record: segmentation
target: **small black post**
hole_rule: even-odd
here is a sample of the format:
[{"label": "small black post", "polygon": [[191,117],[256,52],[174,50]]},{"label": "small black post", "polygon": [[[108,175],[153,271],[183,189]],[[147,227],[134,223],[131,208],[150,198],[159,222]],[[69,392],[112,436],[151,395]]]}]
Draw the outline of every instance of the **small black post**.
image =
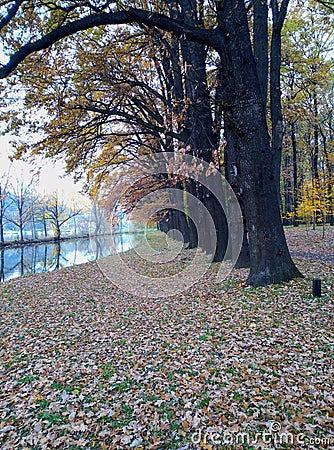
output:
[{"label": "small black post", "polygon": [[314,297],[321,297],[321,279],[315,278],[312,281],[312,293]]}]

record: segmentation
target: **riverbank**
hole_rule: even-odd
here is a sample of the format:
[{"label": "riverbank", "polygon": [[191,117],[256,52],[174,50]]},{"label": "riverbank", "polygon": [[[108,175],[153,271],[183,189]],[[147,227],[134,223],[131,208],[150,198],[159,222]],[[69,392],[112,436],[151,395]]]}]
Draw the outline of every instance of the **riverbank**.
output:
[{"label": "riverbank", "polygon": [[[308,253],[305,257],[295,260],[306,277],[287,283],[257,289],[244,286],[247,270],[237,270],[224,283],[216,283],[216,265],[197,283],[182,294],[167,298],[145,298],[123,293],[104,276],[96,263],[84,264],[46,274],[30,275],[0,285],[2,346],[0,351],[1,381],[0,408],[0,447],[4,450],[16,448],[33,449],[196,449],[235,448],[255,448],[261,439],[276,441],[278,448],[302,448],[315,449],[332,445],[333,395],[332,340],[333,318],[334,264],[314,257],[333,253],[333,234],[331,230],[324,242],[318,234],[297,229],[287,232],[292,251]],[[320,277],[323,281],[323,297],[314,299],[311,294],[312,277]],[[160,275],[168,273],[168,261],[160,268]],[[288,436],[289,444],[278,444]]]},{"label": "riverbank", "polygon": [[[35,238],[20,240],[10,240],[0,243],[0,249],[15,248],[19,248],[23,246],[28,246],[44,244],[53,243],[59,243],[64,241],[85,239],[92,238],[101,238],[111,236],[143,234],[145,232],[142,230],[125,231],[119,232],[98,234],[94,235],[95,234],[70,235],[62,236],[59,238],[52,236],[47,237]],[[152,232],[152,230],[148,230],[148,232]]]},{"label": "riverbank", "polygon": [[0,243],[0,249],[14,248],[18,248],[24,246],[29,246],[42,244],[55,243],[59,243],[64,241],[82,239],[86,239],[90,237],[87,233],[82,235],[78,235],[62,236],[59,238],[52,236],[49,237],[35,238],[20,240],[10,240],[3,242],[5,243]]}]

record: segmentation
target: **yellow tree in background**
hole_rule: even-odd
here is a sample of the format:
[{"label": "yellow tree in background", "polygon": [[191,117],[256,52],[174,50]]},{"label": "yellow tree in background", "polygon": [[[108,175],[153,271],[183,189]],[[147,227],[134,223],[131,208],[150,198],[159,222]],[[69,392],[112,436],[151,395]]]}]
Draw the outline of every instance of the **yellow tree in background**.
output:
[{"label": "yellow tree in background", "polygon": [[317,224],[324,227],[328,217],[331,213],[331,198],[333,195],[333,187],[331,192],[329,192],[327,183],[322,178],[317,180],[307,180],[303,185],[300,191],[300,196],[297,209],[297,215],[300,220],[308,225],[312,224],[314,230]]}]

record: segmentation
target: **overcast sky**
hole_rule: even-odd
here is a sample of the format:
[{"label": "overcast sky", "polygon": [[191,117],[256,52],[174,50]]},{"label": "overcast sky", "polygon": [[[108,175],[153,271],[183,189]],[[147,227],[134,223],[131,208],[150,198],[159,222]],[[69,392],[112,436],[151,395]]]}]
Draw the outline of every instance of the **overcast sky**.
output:
[{"label": "overcast sky", "polygon": [[[50,160],[44,161],[46,160],[39,159],[38,163],[34,166],[26,162],[20,161],[15,161],[11,162],[8,157],[11,153],[11,148],[8,136],[0,136],[0,177],[9,171],[10,177],[10,181],[13,182],[17,179],[23,179],[27,184],[33,182],[35,187],[41,194],[46,193],[51,193],[55,191],[62,192],[66,195],[71,195],[79,192],[82,188],[83,183],[74,183],[73,179],[69,176],[64,176],[64,165],[60,160],[53,164]],[[38,170],[40,164],[42,167],[39,177],[34,176]]]}]

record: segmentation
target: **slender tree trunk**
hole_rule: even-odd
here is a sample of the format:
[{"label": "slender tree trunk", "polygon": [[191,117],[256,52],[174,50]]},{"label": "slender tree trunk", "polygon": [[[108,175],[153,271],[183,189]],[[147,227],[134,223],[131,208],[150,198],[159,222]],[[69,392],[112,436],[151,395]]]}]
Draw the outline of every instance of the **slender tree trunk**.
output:
[{"label": "slender tree trunk", "polygon": [[21,217],[20,219],[19,229],[20,235],[20,241],[23,242],[24,240],[24,236],[23,232],[24,230],[24,226],[21,220]]},{"label": "slender tree trunk", "polygon": [[314,141],[314,148],[312,162],[312,169],[314,181],[319,179],[319,171],[318,167],[319,161],[319,134],[318,115],[319,117],[318,108],[318,102],[317,95],[318,94],[314,93],[313,94],[313,95],[314,117],[315,121],[313,129]]},{"label": "slender tree trunk", "polygon": [[[319,188],[320,188],[319,183],[319,171],[318,167],[319,159],[319,137],[318,114],[318,102],[317,95],[314,91],[313,96],[314,118],[315,121],[313,129],[314,145],[312,160],[312,180],[313,188],[314,192],[318,192]],[[313,230],[315,230],[319,217],[319,213],[316,209],[313,214]]]},{"label": "slender tree trunk", "polygon": [[47,222],[45,218],[45,216],[43,216],[43,222],[44,236],[46,237],[48,236],[47,229]]},{"label": "slender tree trunk", "polygon": [[[281,55],[281,30],[274,28],[272,33],[271,50],[270,82],[270,104],[272,127],[272,149],[273,153],[274,175],[279,187],[282,149],[283,133],[283,120],[281,102],[280,79]],[[280,200],[280,194],[278,189],[278,197]]]},{"label": "slender tree trunk", "polygon": [[76,217],[73,218],[74,222],[74,234],[76,237],[77,233],[77,228]]},{"label": "slender tree trunk", "polygon": [[[329,171],[330,177],[329,189],[330,207],[330,225],[334,227],[334,200],[333,183],[334,177],[333,179],[334,173],[334,165],[330,164],[329,160],[328,159],[327,166]],[[333,136],[332,129],[333,131],[332,124],[332,113],[329,118],[329,138],[332,142],[333,138]]]},{"label": "slender tree trunk", "polygon": [[55,239],[58,240],[60,239],[61,232],[60,227],[59,221],[57,219],[55,222]]},{"label": "slender tree trunk", "polygon": [[327,148],[327,143],[325,133],[320,129],[321,134],[322,136],[323,146],[323,150],[325,158],[326,167],[327,181],[327,195],[329,203],[328,211],[329,223],[332,227],[334,224],[334,219],[333,196],[332,194],[333,190],[333,171]]},{"label": "slender tree trunk", "polygon": [[31,220],[32,232],[32,236],[35,240],[37,238],[37,234],[35,218],[35,212],[33,208],[31,215]]},{"label": "slender tree trunk", "polygon": [[298,209],[298,175],[297,152],[297,145],[295,131],[295,122],[291,122],[291,135],[292,151],[293,173],[293,225],[294,227],[298,226],[297,207]]},{"label": "slender tree trunk", "polygon": [[4,242],[4,202],[5,202],[3,189],[1,185],[0,186],[0,243],[3,244]]},{"label": "slender tree trunk", "polygon": [[283,181],[284,191],[283,193],[284,197],[283,220],[283,224],[286,225],[290,224],[293,216],[293,192],[291,176],[291,158],[290,154],[286,154],[284,158],[283,177]]},{"label": "slender tree trunk", "polygon": [[4,232],[3,219],[3,215],[1,211],[0,214],[0,244],[4,244]]},{"label": "slender tree trunk", "polygon": [[0,282],[4,281],[5,279],[5,262],[4,253],[4,249],[1,249],[0,252]]},{"label": "slender tree trunk", "polygon": [[4,233],[3,220],[1,216],[1,213],[0,216],[0,244],[4,244]]}]

